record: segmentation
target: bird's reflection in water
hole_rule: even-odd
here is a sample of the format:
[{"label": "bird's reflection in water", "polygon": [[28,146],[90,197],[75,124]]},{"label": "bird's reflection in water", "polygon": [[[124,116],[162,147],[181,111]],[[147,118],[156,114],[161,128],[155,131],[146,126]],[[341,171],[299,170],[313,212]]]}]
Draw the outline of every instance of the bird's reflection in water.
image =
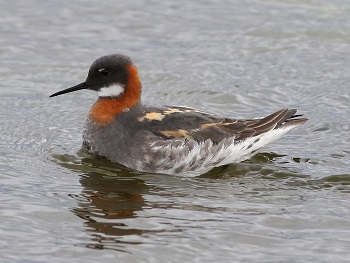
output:
[{"label": "bird's reflection in water", "polygon": [[147,187],[141,179],[135,178],[122,178],[106,176],[100,173],[92,172],[82,177],[80,181],[84,189],[81,194],[84,199],[79,201],[78,206],[72,210],[76,215],[85,220],[86,229],[93,235],[93,243],[88,245],[89,247],[103,249],[106,245],[111,248],[121,242],[119,238],[126,235],[142,235],[144,230],[130,228],[124,223],[122,219],[137,217],[136,212],[142,210],[144,204],[144,200],[142,196],[147,191]]},{"label": "bird's reflection in water", "polygon": [[[72,209],[73,213],[85,221],[86,231],[93,237],[87,246],[96,249],[110,249],[126,251],[124,248],[126,244],[140,244],[140,238],[134,238],[151,231],[129,227],[125,221],[138,217],[138,211],[142,211],[145,205],[144,194],[148,193],[148,187],[142,179],[142,175],[136,173],[128,170],[120,166],[112,164],[108,161],[91,158],[83,158],[77,162],[63,163],[59,163],[63,166],[72,169],[82,171],[80,182],[83,188],[81,194],[76,198],[78,202],[77,206]],[[126,236],[133,237],[132,240]],[[61,156],[60,161],[63,161]]]},{"label": "bird's reflection in water", "polygon": [[[83,189],[79,195],[75,197],[78,203],[72,210],[74,214],[83,219],[86,227],[86,231],[91,237],[87,245],[89,248],[100,249],[112,249],[127,252],[127,247],[131,244],[141,244],[150,233],[157,233],[167,231],[164,229],[151,229],[143,224],[142,226],[139,219],[143,216],[142,210],[157,206],[153,203],[144,199],[145,195],[153,195],[155,190],[158,193],[165,191],[160,183],[153,184],[156,175],[144,175],[129,170],[124,167],[111,163],[104,159],[89,157],[77,158],[77,156],[63,155],[55,155],[57,161],[61,166],[80,172],[80,182]],[[217,168],[202,176],[201,178],[221,178],[225,175],[227,170],[229,175],[244,176],[250,171],[246,164],[221,167]],[[216,209],[205,207],[199,207],[187,203],[184,208],[194,210],[198,209],[212,212]],[[185,181],[174,178],[176,185],[180,185]],[[171,203],[167,204],[167,208],[171,207],[175,204]],[[173,177],[164,177],[168,180]],[[176,196],[178,194],[169,191]],[[260,165],[257,169],[261,169]]]}]

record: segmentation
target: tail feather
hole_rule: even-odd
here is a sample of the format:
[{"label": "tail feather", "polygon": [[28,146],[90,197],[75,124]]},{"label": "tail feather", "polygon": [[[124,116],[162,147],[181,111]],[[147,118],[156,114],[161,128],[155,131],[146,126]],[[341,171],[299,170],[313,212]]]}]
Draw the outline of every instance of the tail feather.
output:
[{"label": "tail feather", "polygon": [[298,126],[303,123],[307,121],[309,119],[307,118],[299,118],[303,116],[302,114],[294,114],[298,111],[295,109],[289,109],[288,112],[282,122],[279,123],[276,127],[276,128],[290,126]]},{"label": "tail feather", "polygon": [[250,128],[252,128],[256,131],[255,135],[257,135],[261,134],[270,130],[276,129],[288,126],[297,126],[303,123],[309,119],[305,118],[298,118],[302,116],[303,115],[296,115],[294,114],[298,111],[295,109],[283,109],[281,110],[276,112],[264,118],[260,119],[258,123],[257,124],[253,124]]}]

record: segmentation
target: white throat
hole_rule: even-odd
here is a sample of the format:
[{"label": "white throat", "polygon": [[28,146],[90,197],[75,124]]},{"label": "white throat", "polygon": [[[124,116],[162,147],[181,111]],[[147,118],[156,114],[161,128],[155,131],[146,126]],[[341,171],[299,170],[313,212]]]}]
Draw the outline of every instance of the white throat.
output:
[{"label": "white throat", "polygon": [[125,90],[124,85],[118,83],[107,87],[102,87],[98,92],[98,96],[101,97],[119,97]]}]

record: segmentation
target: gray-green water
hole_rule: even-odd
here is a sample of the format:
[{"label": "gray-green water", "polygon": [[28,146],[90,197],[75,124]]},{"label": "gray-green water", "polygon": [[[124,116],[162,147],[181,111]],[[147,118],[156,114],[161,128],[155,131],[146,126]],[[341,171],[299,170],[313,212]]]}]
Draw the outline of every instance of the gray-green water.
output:
[{"label": "gray-green water", "polygon": [[[350,2],[345,0],[327,1],[256,0],[198,1],[8,1],[2,0],[0,6],[0,262],[350,262],[350,139],[349,130],[350,100],[349,92],[350,72]],[[47,98],[52,93],[84,81],[91,62],[99,56],[119,51],[131,56],[138,67],[143,84],[143,103],[185,105],[233,117],[250,117],[261,116],[285,107],[294,107],[311,119],[304,126],[264,149],[262,153],[244,163],[215,169],[202,177],[190,178],[136,173],[102,160],[80,155],[82,125],[86,114],[96,95],[92,92],[78,92],[52,99]]]}]

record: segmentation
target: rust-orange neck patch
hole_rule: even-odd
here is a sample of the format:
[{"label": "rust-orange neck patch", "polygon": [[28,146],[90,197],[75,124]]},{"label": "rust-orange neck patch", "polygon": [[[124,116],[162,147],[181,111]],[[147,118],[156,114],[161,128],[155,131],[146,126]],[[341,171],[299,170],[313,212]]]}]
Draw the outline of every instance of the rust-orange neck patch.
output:
[{"label": "rust-orange neck patch", "polygon": [[99,97],[90,110],[89,117],[100,125],[106,125],[113,121],[117,115],[133,107],[140,101],[141,89],[141,83],[138,75],[137,68],[133,65],[127,66],[128,74],[128,80],[127,84],[125,88],[125,92],[119,97]]}]

